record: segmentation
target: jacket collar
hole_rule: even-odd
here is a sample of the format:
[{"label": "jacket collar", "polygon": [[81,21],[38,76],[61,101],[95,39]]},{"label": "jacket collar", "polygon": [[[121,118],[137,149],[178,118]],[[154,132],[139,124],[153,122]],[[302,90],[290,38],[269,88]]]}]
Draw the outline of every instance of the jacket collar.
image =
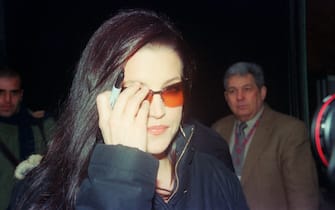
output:
[{"label": "jacket collar", "polygon": [[184,191],[179,189],[184,189],[189,185],[188,182],[189,180],[184,177],[188,177],[189,172],[190,171],[185,168],[189,167],[189,166],[192,161],[194,153],[194,149],[190,145],[191,140],[194,132],[194,126],[185,124],[180,127],[180,128],[175,141],[176,149],[176,153],[177,159],[175,167],[176,176],[175,179],[176,180],[175,187],[171,196],[169,200],[175,198],[181,198],[178,194],[183,193],[183,192]]},{"label": "jacket collar", "polygon": [[192,137],[194,130],[194,126],[192,125],[186,124],[182,124],[184,125],[181,125],[177,134],[176,140],[175,140],[177,156],[179,158],[182,154],[184,150],[185,148],[186,150],[188,146],[192,138]]}]

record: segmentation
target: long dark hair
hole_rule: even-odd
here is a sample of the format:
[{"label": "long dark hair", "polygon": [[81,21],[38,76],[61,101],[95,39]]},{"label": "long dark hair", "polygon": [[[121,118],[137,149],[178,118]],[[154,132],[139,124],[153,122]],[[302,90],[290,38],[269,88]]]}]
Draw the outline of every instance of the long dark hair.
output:
[{"label": "long dark hair", "polygon": [[96,105],[96,98],[98,94],[111,88],[116,78],[117,73],[121,70],[128,59],[142,47],[149,43],[157,43],[166,45],[174,49],[180,57],[184,65],[183,76],[189,88],[191,75],[195,65],[181,35],[167,18],[151,11],[139,10],[125,10],[118,13],[100,26],[90,39],[84,50],[77,66],[74,78],[67,101],[65,102],[63,110],[57,122],[56,130],[49,146],[48,151],[39,165],[26,176],[26,180],[29,184],[15,209],[21,209],[25,208],[42,210],[57,209],[74,209],[76,198],[81,182],[87,175],[88,162],[92,151],[97,142],[102,142],[98,122],[98,115]]}]

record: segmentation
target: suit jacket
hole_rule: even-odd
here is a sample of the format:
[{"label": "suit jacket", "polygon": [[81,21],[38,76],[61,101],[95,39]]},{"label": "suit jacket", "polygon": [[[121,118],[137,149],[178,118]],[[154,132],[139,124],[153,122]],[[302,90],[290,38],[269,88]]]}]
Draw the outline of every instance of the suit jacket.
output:
[{"label": "suit jacket", "polygon": [[[304,123],[294,118],[275,111],[266,105],[261,119],[254,135],[248,151],[242,171],[241,182],[248,204],[251,210],[317,210],[319,205],[318,200],[319,195],[317,173],[307,133],[306,127]],[[231,115],[221,119],[214,123],[212,127],[229,142],[234,127],[235,117]]]}]

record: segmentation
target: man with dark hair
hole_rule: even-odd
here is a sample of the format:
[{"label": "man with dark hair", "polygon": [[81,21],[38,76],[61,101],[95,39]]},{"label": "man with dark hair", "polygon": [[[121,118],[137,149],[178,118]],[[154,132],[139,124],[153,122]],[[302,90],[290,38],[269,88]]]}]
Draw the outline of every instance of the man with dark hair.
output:
[{"label": "man with dark hair", "polygon": [[0,210],[4,210],[7,206],[11,191],[15,180],[14,177],[14,170],[18,163],[24,160],[34,153],[41,153],[45,150],[48,137],[54,124],[54,120],[43,111],[32,112],[32,111],[26,108],[22,102],[24,92],[21,86],[21,77],[18,71],[8,68],[2,68],[0,71],[0,164],[1,168],[0,173]]},{"label": "man with dark hair", "polygon": [[259,65],[242,61],[231,66],[224,75],[223,82],[225,90],[224,95],[228,105],[232,111],[232,115],[227,116],[214,123],[212,127],[225,139],[229,141],[235,171],[239,178],[249,206],[251,210],[314,210],[318,209],[318,182],[314,159],[313,159],[307,131],[305,124],[296,118],[280,113],[272,109],[264,102],[267,91],[264,81],[264,77],[262,69]]}]

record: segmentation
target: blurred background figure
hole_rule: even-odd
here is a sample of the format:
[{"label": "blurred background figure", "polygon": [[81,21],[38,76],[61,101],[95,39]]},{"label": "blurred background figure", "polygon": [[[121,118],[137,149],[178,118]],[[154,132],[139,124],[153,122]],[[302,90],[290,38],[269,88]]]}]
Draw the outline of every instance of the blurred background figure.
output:
[{"label": "blurred background figure", "polygon": [[46,148],[49,134],[54,124],[54,120],[46,114],[44,110],[33,112],[30,110],[22,103],[24,90],[23,90],[21,82],[21,77],[18,71],[7,67],[0,68],[0,164],[1,168],[0,173],[0,210],[4,210],[7,206],[12,188],[15,181],[14,176],[14,172],[15,168],[19,162],[25,159],[30,155],[36,153],[42,153]]}]

